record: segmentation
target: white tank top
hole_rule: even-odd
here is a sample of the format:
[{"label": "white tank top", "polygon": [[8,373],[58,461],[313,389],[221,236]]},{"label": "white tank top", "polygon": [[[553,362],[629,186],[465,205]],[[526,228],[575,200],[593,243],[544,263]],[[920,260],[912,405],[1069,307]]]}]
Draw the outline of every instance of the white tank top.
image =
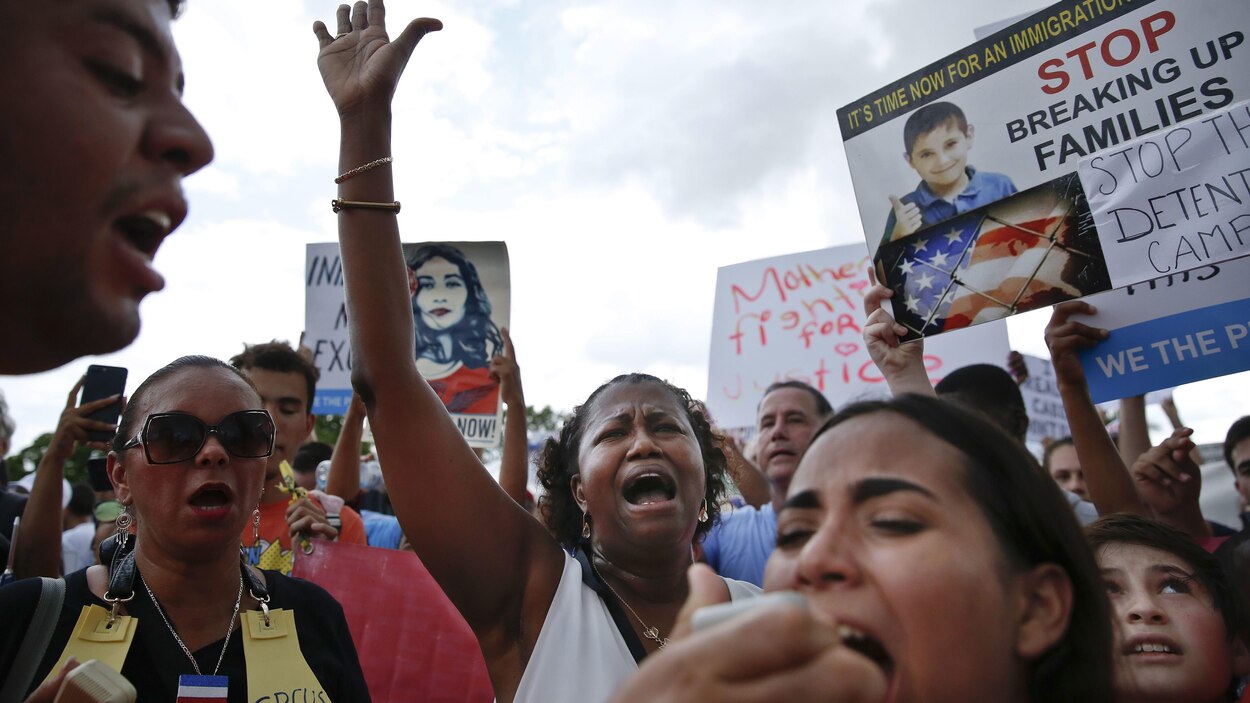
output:
[{"label": "white tank top", "polygon": [[[565,565],[559,585],[517,690],[515,703],[601,703],[608,700],[624,679],[637,669],[637,665],[604,602],[595,591],[583,583],[581,566],[577,560],[565,553]],[[753,597],[762,592],[754,584],[725,578],[732,600]]]}]

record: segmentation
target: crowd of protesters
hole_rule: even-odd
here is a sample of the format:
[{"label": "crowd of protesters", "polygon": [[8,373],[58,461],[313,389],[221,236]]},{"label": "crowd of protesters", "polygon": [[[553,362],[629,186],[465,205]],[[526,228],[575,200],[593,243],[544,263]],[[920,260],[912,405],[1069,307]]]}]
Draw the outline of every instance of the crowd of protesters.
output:
[{"label": "crowd of protesters", "polygon": [[[302,554],[327,541],[415,552],[477,641],[495,696],[500,701],[1244,701],[1250,668],[1250,531],[1207,521],[1199,505],[1201,457],[1172,405],[1170,436],[1152,444],[1141,398],[1124,399],[1115,436],[1092,401],[1077,353],[1108,335],[1072,318],[1091,309],[1081,300],[1056,305],[1045,336],[1072,436],[1051,438],[1039,462],[1029,451],[1018,364],[966,367],[930,384],[920,342],[906,343],[884,304],[893,293],[879,285],[866,293],[864,341],[894,397],[833,407],[819,389],[783,380],[763,392],[750,445],[740,447],[687,391],[646,373],[623,373],[591,391],[537,456],[538,500],[527,490],[530,465],[520,367],[506,328],[488,370],[508,410],[498,480],[489,474],[415,364],[413,317],[391,173],[391,97],[419,41],[442,24],[419,18],[390,37],[381,0],[339,7],[334,31],[317,22],[318,66],[341,122],[338,230],[352,346],[354,395],[333,445],[316,436],[312,406],[319,373],[308,352],[279,341],[249,343],[228,362],[195,355],[174,360],[138,384],[115,427],[92,416],[120,397],[82,401],[76,384],[29,484],[0,492],[0,546],[7,566],[0,590],[0,701],[50,701],[93,658],[128,680],[140,700],[217,697],[240,702],[301,690],[308,700],[363,701],[371,698],[343,608],[324,588],[289,575]],[[32,373],[127,345],[138,333],[138,301],[163,285],[151,255],[186,215],[179,180],[212,160],[209,138],[181,102],[181,67],[170,31],[180,0],[103,0],[41,6],[0,47],[3,64],[29,66],[29,75],[0,77],[0,90],[33,80],[40,89],[0,114],[0,151],[11,160],[0,186],[6,225],[0,233],[0,305],[5,329],[26,343],[0,345],[0,374]],[[1222,451],[1243,502],[1250,503],[1249,415],[1230,426]],[[73,58],[95,46],[124,47],[145,70],[146,89],[105,58]],[[93,484],[66,484],[64,466],[78,446],[95,448]],[[10,452],[14,425],[0,396],[0,459]],[[367,420],[377,454],[362,451]]]}]

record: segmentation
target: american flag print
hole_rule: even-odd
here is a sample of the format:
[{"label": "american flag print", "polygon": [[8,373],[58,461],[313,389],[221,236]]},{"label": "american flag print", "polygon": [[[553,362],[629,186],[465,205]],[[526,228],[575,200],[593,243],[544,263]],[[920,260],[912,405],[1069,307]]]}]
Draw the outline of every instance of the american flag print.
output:
[{"label": "american flag print", "polygon": [[1110,280],[1090,212],[1076,174],[1070,174],[880,246],[875,263],[879,279],[895,292],[892,301],[895,319],[909,329],[906,339],[927,336],[1001,318],[1109,289]]}]

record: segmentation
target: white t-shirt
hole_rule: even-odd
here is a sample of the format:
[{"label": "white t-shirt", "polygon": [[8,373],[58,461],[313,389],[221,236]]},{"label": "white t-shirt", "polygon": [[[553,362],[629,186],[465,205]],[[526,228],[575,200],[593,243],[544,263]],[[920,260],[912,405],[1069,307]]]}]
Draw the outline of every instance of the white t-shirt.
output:
[{"label": "white t-shirt", "polygon": [[62,555],[61,555],[63,574],[70,574],[92,565],[95,561],[91,549],[91,545],[95,532],[95,524],[91,521],[87,521],[67,530],[62,533]]},{"label": "white t-shirt", "polygon": [[[595,591],[583,583],[581,566],[577,560],[566,553],[563,575],[516,693],[515,703],[600,703],[607,700],[626,678],[638,668],[604,601]],[[754,597],[762,591],[748,582],[725,579],[732,599]]]}]

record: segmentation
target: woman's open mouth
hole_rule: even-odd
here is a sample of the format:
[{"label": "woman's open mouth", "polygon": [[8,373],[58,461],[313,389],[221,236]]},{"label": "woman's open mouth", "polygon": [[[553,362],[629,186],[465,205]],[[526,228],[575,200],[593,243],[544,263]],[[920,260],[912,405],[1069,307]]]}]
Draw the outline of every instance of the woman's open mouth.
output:
[{"label": "woman's open mouth", "polygon": [[840,623],[837,627],[837,633],[844,646],[862,655],[881,668],[887,682],[893,682],[894,666],[892,658],[880,642],[870,635],[850,626]]},{"label": "woman's open mouth", "polygon": [[671,477],[659,472],[646,472],[631,478],[627,481],[622,494],[628,503],[635,505],[648,505],[670,501],[674,499],[676,494],[676,487]]},{"label": "woman's open mouth", "polygon": [[233,500],[229,489],[220,485],[209,484],[201,487],[193,493],[188,502],[196,514],[205,517],[222,517],[229,512]]}]

